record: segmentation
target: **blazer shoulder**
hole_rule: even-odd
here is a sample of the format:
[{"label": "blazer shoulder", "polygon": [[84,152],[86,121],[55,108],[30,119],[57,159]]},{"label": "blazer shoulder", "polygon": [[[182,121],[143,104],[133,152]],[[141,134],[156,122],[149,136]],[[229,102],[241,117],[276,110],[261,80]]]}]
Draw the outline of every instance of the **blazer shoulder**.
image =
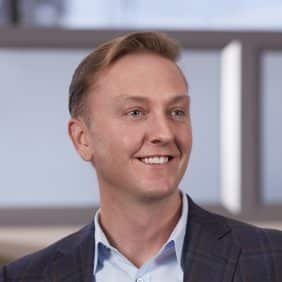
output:
[{"label": "blazer shoulder", "polygon": [[194,223],[202,227],[205,231],[210,233],[210,234],[214,233],[220,238],[231,238],[234,243],[239,246],[243,252],[278,252],[282,252],[282,231],[271,229],[262,228],[217,214],[213,213],[202,208],[193,202],[191,198],[187,195],[189,202],[189,219],[188,217],[189,226]]},{"label": "blazer shoulder", "polygon": [[246,223],[231,219],[225,218],[226,222],[230,227],[232,231],[232,235],[234,240],[239,244],[242,249],[243,253],[259,253],[280,253],[282,256],[282,231],[278,230],[263,228],[259,227]]},{"label": "blazer shoulder", "polygon": [[241,251],[236,272],[236,277],[235,281],[241,281],[243,277],[247,281],[271,281],[275,282],[282,281],[282,231],[262,228],[243,223],[232,220],[226,220],[232,229],[233,240],[237,242],[236,244],[240,246]]},{"label": "blazer shoulder", "polygon": [[69,235],[50,245],[45,248],[38,251],[34,253],[27,255],[0,268],[0,282],[21,281],[41,281],[45,270],[48,265],[53,262],[56,257],[60,254],[58,250],[62,250],[66,249],[71,252],[71,251],[79,246],[86,234],[90,233],[92,229],[92,224],[89,224],[78,231]]},{"label": "blazer shoulder", "polygon": [[[233,281],[269,281],[278,282],[282,281],[282,232],[277,230],[267,229],[258,227],[213,213],[205,210],[195,204],[190,199],[189,206],[189,219],[190,237],[185,241],[190,243],[191,250],[191,241],[195,245],[194,249],[195,256],[198,253],[199,258],[206,254],[205,259],[209,253],[214,258],[222,257],[225,263],[229,263],[229,270],[233,269],[232,272]],[[189,249],[186,246],[185,250]]]}]

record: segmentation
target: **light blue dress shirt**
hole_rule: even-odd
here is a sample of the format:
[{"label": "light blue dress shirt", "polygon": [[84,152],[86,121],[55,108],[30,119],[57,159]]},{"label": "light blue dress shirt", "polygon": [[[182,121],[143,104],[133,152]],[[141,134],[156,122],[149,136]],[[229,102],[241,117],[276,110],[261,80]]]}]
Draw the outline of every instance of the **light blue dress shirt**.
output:
[{"label": "light blue dress shirt", "polygon": [[166,243],[161,248],[157,254],[151,258],[140,268],[138,268],[109,243],[99,223],[99,209],[95,215],[95,243],[94,266],[93,272],[97,282],[109,282],[113,281],[118,282],[157,282],[166,281],[183,282],[183,270],[181,266],[181,257],[188,215],[188,201],[186,196],[181,193],[182,197],[182,210],[180,219],[175,227]]}]

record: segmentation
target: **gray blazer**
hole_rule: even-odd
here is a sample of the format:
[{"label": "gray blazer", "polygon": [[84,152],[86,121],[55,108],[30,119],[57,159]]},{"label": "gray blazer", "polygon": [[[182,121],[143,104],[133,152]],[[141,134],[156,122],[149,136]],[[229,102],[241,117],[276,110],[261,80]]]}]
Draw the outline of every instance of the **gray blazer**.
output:
[{"label": "gray blazer", "polygon": [[[182,264],[184,272],[184,282],[282,282],[282,232],[273,230],[262,229],[216,215],[206,211],[198,206],[188,197],[189,203],[189,211],[188,222],[182,256]],[[27,256],[5,266],[0,269],[0,282],[94,282],[93,271],[94,241],[94,224],[89,224],[79,231],[36,253]]]}]

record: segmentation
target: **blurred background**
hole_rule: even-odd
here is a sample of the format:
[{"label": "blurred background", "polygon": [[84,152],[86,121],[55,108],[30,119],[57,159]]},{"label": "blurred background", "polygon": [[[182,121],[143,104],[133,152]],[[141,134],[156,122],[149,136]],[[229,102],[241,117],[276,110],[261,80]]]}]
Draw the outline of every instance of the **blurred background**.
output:
[{"label": "blurred background", "polygon": [[191,195],[196,202],[211,211],[261,226],[282,229],[282,135],[281,131],[282,113],[282,1],[239,0],[235,2],[217,0],[208,5],[206,1],[176,0],[172,1],[124,0],[0,0],[0,196],[0,265],[41,248],[76,230],[92,220],[95,211],[99,204],[98,185],[92,167],[79,159],[67,135],[67,123],[69,116],[67,109],[68,87],[74,69],[86,54],[98,44],[115,36],[129,31],[144,30],[158,30],[167,32],[182,43],[184,50],[179,62],[189,82],[192,101],[192,117],[194,137],[193,151],[189,167],[179,188]]},{"label": "blurred background", "polygon": [[223,0],[215,0],[212,5],[207,5],[207,2],[202,0],[198,1],[177,0],[173,1],[125,0],[85,0],[81,1],[77,0],[1,0],[1,23],[18,25],[23,26],[41,26],[50,27],[55,26],[65,28],[85,28],[89,29],[98,28],[146,28],[187,29],[226,29],[247,30],[251,29],[260,30],[281,30],[281,16],[282,4],[280,0],[271,0],[267,1],[259,0],[239,0],[233,3],[229,3]]}]

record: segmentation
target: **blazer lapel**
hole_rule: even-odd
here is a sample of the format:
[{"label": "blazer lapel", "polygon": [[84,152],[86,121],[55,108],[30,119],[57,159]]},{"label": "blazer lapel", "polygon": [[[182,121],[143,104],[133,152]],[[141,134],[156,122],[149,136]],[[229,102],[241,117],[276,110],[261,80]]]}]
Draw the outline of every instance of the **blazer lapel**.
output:
[{"label": "blazer lapel", "polygon": [[51,282],[94,282],[93,271],[94,242],[94,224],[92,224],[87,226],[78,232],[75,239],[72,238],[69,242],[65,239],[64,245],[59,248],[55,257],[53,261],[50,266],[46,268],[46,277],[48,277],[46,281]]},{"label": "blazer lapel", "polygon": [[187,228],[184,243],[182,255],[182,265],[184,272],[184,282],[232,282],[235,269],[241,250],[239,246],[232,240],[231,232],[231,228],[227,225],[222,217],[212,214],[199,207],[188,197],[189,205],[189,211]]}]

